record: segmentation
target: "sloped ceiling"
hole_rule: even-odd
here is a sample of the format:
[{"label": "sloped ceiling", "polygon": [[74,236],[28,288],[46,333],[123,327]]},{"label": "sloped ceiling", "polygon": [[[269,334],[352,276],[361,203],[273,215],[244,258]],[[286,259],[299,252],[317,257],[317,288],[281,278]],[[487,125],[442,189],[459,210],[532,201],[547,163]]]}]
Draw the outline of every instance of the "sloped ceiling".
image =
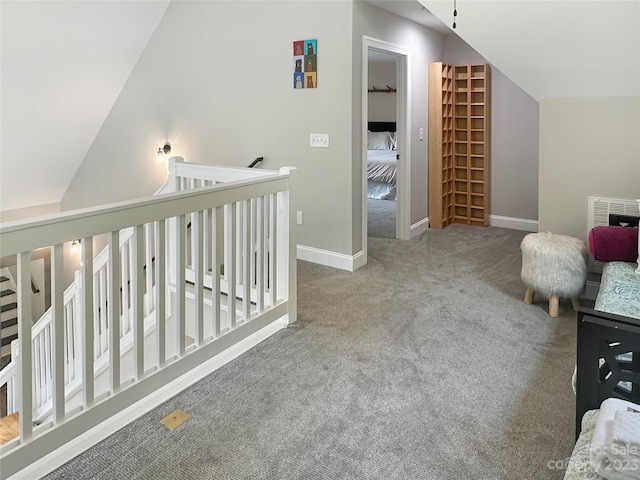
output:
[{"label": "sloped ceiling", "polygon": [[[636,0],[567,1],[531,0],[457,0],[457,27],[454,32],[534,98],[538,100],[548,98],[640,96],[640,3]],[[418,0],[449,27],[453,22],[454,0]]]},{"label": "sloped ceiling", "polygon": [[2,112],[0,158],[0,211],[59,202],[134,67],[168,6],[169,0],[139,1],[2,1],[0,5],[1,45],[1,91],[0,103]]},{"label": "sloped ceiling", "polygon": [[[20,1],[1,0],[0,5],[1,74],[0,97],[1,117],[0,136],[0,211],[59,202],[169,4],[169,0],[139,1]],[[636,0],[577,1],[519,0],[457,0],[457,34],[534,98],[640,96],[640,3]],[[452,24],[453,0],[418,0],[448,27]],[[396,7],[415,10],[416,0],[371,0],[374,4],[390,10]]]}]

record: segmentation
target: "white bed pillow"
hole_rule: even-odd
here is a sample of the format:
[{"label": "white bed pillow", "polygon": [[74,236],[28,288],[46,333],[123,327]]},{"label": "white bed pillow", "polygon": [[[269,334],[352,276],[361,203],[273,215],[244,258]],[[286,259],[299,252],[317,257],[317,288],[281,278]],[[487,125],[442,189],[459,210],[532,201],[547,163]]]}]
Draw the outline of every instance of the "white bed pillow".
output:
[{"label": "white bed pillow", "polygon": [[393,138],[391,132],[369,132],[368,133],[367,150],[392,150],[394,145]]}]

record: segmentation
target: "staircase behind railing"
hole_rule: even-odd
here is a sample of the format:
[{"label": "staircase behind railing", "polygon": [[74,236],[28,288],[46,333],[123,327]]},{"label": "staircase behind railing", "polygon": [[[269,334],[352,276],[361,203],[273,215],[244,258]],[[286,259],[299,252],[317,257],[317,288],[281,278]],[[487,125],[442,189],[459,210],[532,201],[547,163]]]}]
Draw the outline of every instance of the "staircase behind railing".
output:
[{"label": "staircase behind railing", "polygon": [[[12,343],[12,361],[0,373],[0,386],[7,385],[7,413],[19,412],[20,437],[1,447],[2,479],[26,467],[33,459],[28,456],[51,451],[148,394],[277,319],[295,321],[295,247],[289,212],[289,169],[279,172],[190,164],[174,157],[169,164],[169,179],[153,198],[55,216],[47,220],[3,226],[1,231],[2,255],[18,254],[19,338]],[[28,297],[23,284],[28,276],[30,251],[52,245],[52,306],[30,330]],[[62,293],[62,244],[81,237],[83,264],[71,285]],[[107,234],[107,247],[94,258],[92,251],[93,237]]]}]

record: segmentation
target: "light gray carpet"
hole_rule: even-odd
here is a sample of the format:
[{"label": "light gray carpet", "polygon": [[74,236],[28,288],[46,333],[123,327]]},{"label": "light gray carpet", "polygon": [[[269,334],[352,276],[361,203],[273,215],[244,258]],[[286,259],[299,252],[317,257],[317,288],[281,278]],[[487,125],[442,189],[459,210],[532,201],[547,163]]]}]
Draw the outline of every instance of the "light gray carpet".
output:
[{"label": "light gray carpet", "polygon": [[[412,241],[369,239],[369,264],[352,273],[299,261],[299,321],[46,477],[50,479],[447,479],[561,479],[564,471],[555,467],[570,455],[573,443],[574,399],[570,383],[575,357],[575,316],[569,303],[561,302],[559,319],[549,318],[544,299],[528,306],[523,303],[524,288],[519,280],[520,259],[519,244],[525,233],[503,229],[452,225],[441,231],[431,230]],[[193,418],[170,433],[158,421],[178,407],[187,411]]]},{"label": "light gray carpet", "polygon": [[367,198],[367,221],[368,229],[367,233],[369,237],[386,238],[396,238],[396,200],[384,200]]}]

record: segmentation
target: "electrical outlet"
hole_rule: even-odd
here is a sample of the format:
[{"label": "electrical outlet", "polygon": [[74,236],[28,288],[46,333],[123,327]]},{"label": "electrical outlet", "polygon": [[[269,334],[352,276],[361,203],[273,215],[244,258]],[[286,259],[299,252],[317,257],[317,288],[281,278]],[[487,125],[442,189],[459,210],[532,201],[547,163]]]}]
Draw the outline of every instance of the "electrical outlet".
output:
[{"label": "electrical outlet", "polygon": [[310,133],[310,146],[313,147],[325,148],[329,148],[329,134]]},{"label": "electrical outlet", "polygon": [[303,212],[301,211],[297,211],[297,216],[296,218],[298,226],[303,224]]}]

